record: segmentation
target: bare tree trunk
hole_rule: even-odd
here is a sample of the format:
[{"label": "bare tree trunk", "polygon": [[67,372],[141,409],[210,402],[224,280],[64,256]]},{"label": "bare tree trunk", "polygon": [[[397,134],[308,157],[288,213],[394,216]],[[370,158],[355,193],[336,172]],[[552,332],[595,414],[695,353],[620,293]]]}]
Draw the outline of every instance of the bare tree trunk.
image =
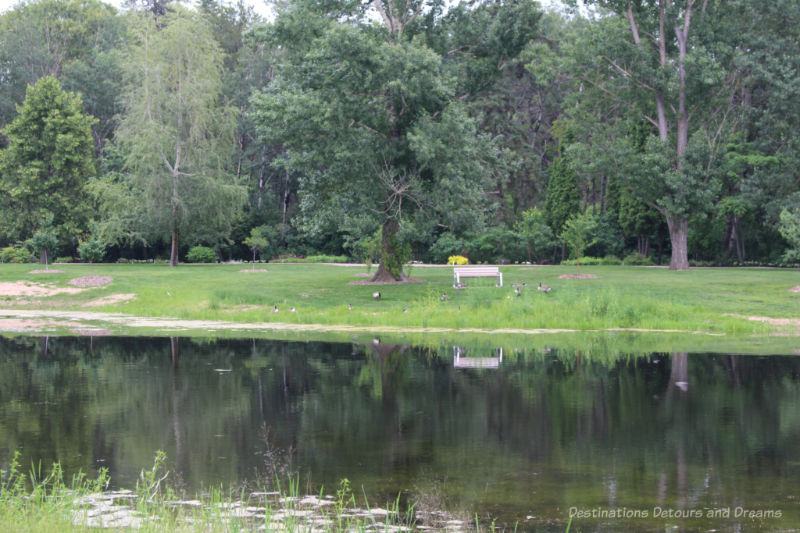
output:
[{"label": "bare tree trunk", "polygon": [[689,270],[688,257],[688,220],[685,218],[674,218],[668,215],[666,218],[669,231],[672,252],[669,270]]},{"label": "bare tree trunk", "polygon": [[171,243],[170,266],[174,267],[178,265],[178,232],[177,221],[174,221],[172,231]]},{"label": "bare tree trunk", "polygon": [[641,235],[637,237],[637,253],[641,256],[646,257],[649,255],[650,237],[645,235]]},{"label": "bare tree trunk", "polygon": [[735,248],[739,264],[744,263],[744,250],[741,241],[739,225],[741,218],[739,215],[733,215],[731,222],[731,242],[729,248]]}]

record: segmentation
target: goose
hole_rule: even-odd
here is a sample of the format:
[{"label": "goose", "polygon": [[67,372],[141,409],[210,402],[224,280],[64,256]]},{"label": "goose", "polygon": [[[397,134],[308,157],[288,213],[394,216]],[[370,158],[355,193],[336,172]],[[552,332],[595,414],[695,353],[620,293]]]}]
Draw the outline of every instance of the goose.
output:
[{"label": "goose", "polygon": [[444,302],[445,301],[449,300],[451,298],[446,294],[442,294],[440,297],[440,301]]},{"label": "goose", "polygon": [[275,313],[279,312],[279,310],[277,305],[278,304],[274,305],[272,312]]},{"label": "goose", "polygon": [[347,308],[348,306],[348,310],[352,311],[353,309],[353,308],[352,304],[349,304],[348,302]]},{"label": "goose", "polygon": [[378,300],[381,298],[381,294],[380,291],[375,291],[372,295],[373,298],[377,300]]},{"label": "goose", "polygon": [[517,286],[514,290],[515,295],[517,296],[521,296],[521,289],[518,287]]},{"label": "goose", "polygon": [[289,311],[293,313],[296,312],[296,308],[295,307],[291,307]]},{"label": "goose", "polygon": [[551,291],[551,287],[544,285],[540,282],[539,283],[537,291],[538,289],[538,291],[547,293]]}]

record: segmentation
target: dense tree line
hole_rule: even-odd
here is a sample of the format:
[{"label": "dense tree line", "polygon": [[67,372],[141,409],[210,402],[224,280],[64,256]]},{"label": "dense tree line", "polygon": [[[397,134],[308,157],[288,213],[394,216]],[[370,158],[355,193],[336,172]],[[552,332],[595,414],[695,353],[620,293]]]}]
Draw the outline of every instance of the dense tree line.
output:
[{"label": "dense tree line", "polygon": [[584,227],[586,254],[610,262],[669,262],[671,269],[686,269],[691,262],[722,264],[789,264],[800,255],[800,184],[797,161],[800,157],[800,5],[791,0],[598,0],[580,8],[571,1],[549,12],[530,0],[469,2],[451,6],[440,0],[292,1],[278,5],[271,21],[262,20],[247,5],[204,0],[192,6],[166,0],[132,0],[120,11],[97,0],[40,0],[20,3],[0,16],[0,240],[3,261],[28,259],[34,250],[42,257],[79,257],[92,241],[108,260],[167,258],[175,265],[195,245],[208,246],[219,260],[326,253],[381,263],[375,279],[403,279],[402,265],[410,259],[442,262],[452,255],[467,255],[471,261],[555,262],[570,258],[569,231]]}]

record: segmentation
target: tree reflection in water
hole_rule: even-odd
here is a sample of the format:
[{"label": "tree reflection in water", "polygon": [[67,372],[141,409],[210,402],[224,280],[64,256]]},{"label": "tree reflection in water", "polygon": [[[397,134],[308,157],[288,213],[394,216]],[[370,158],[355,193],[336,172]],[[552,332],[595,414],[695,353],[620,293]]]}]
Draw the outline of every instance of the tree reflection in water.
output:
[{"label": "tree reflection in water", "polygon": [[94,338],[4,339],[0,341],[0,469],[15,450],[23,451],[23,463],[60,461],[68,473],[108,466],[116,486],[133,487],[139,470],[150,465],[156,450],[166,451],[175,480],[191,491],[212,485],[267,485],[282,475],[301,474],[315,492],[323,485],[331,490],[345,477],[378,501],[424,497],[510,524],[532,515],[558,523],[569,506],[671,507],[687,509],[725,505],[782,506],[785,518],[799,524],[798,503],[789,497],[800,492],[800,452],[795,444],[800,437],[800,358],[675,353],[634,356],[588,352],[506,350],[498,368],[454,368],[453,346],[426,349],[389,343],[337,344],[250,340],[194,341],[190,339]]}]

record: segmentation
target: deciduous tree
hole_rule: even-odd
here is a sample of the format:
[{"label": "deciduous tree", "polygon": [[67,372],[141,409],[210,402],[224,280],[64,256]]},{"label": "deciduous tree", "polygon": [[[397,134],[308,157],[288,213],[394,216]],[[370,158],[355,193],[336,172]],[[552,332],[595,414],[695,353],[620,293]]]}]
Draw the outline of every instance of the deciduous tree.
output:
[{"label": "deciduous tree", "polygon": [[187,233],[201,234],[206,240],[213,240],[213,235],[226,236],[245,199],[244,189],[237,183],[235,173],[230,169],[236,113],[220,101],[222,56],[209,28],[199,14],[177,7],[160,17],[158,27],[150,13],[137,14],[136,45],[131,52],[128,64],[129,87],[124,97],[125,110],[117,135],[119,147],[125,158],[124,190],[139,199],[140,216],[128,222],[148,224],[155,233],[168,238],[170,242],[170,265],[178,265],[179,235]]},{"label": "deciduous tree", "polygon": [[49,76],[28,87],[24,104],[19,107],[17,118],[2,131],[8,138],[9,146],[0,152],[0,175],[2,235],[11,241],[28,239],[40,226],[40,221],[52,216],[52,228],[63,241],[84,230],[89,208],[85,186],[87,181],[95,172],[94,146],[91,129],[94,119],[84,114],[80,97],[63,90],[55,78]]},{"label": "deciduous tree", "polygon": [[347,3],[335,3],[321,7],[299,2],[284,8],[264,36],[280,52],[275,82],[253,100],[254,118],[265,142],[283,142],[288,150],[279,163],[287,170],[300,174],[301,224],[309,232],[346,225],[349,218],[369,216],[381,225],[381,262],[373,281],[403,280],[401,253],[403,247],[397,237],[404,219],[414,213],[435,213],[435,220],[444,227],[468,226],[480,221],[487,161],[494,155],[492,145],[476,133],[476,125],[457,100],[455,80],[444,69],[442,57],[419,40],[409,38],[409,28],[426,7],[423,1],[374,1],[370,5],[384,26],[377,26],[366,15]]}]

